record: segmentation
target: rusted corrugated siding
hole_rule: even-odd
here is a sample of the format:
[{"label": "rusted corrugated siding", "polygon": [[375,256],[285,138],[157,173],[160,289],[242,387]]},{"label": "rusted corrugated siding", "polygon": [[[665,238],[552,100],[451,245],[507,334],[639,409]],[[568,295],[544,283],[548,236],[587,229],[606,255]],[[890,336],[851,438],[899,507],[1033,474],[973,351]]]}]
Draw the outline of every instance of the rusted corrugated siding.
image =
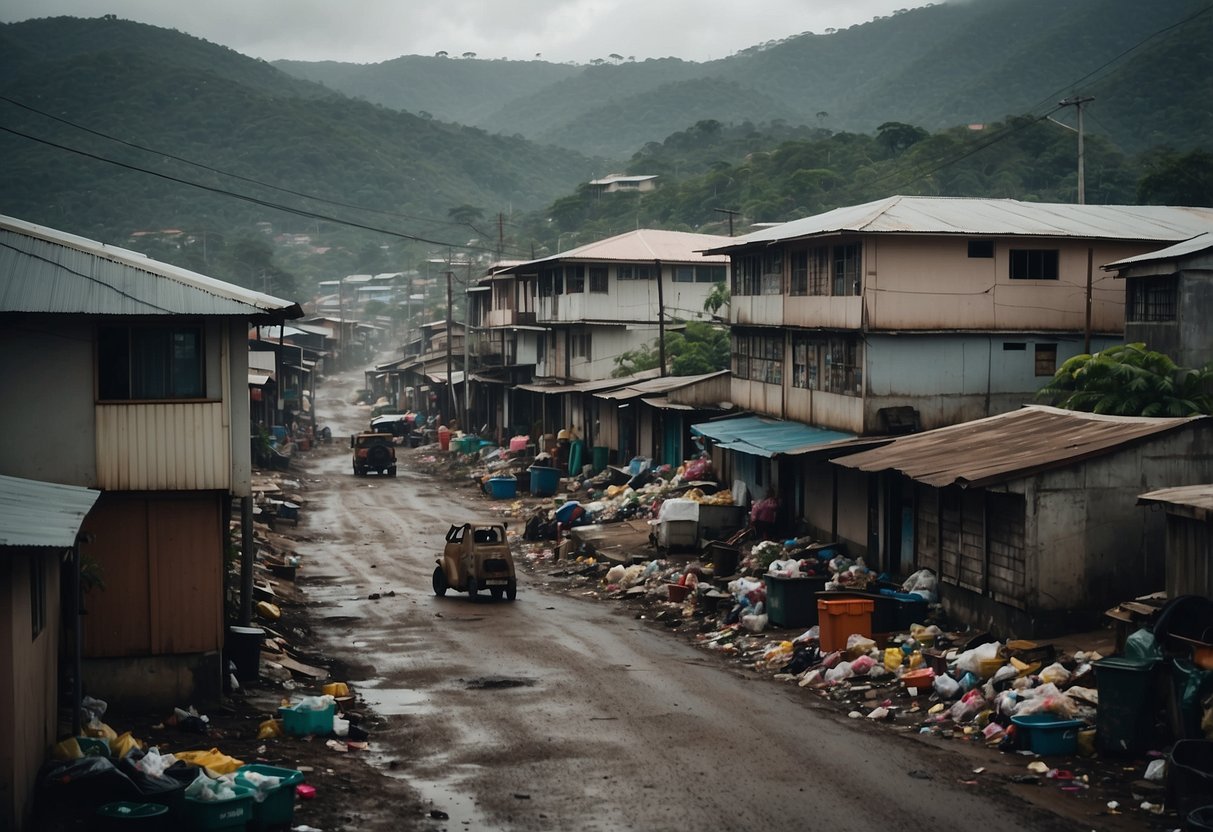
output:
[{"label": "rusted corrugated siding", "polygon": [[228,490],[231,485],[231,455],[223,402],[200,402],[194,403],[121,404],[96,405],[98,487],[108,490]]}]

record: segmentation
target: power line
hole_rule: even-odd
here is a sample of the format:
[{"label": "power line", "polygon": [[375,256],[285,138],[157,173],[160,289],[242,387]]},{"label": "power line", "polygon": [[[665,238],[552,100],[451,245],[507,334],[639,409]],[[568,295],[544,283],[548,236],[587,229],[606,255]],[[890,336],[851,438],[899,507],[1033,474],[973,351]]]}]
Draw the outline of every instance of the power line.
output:
[{"label": "power line", "polygon": [[411,241],[463,250],[493,253],[494,249],[442,241],[385,229],[300,208],[295,208],[287,205],[162,173],[41,138],[1,125],[0,130],[32,141],[118,167],[224,196],[311,219],[320,220]]}]

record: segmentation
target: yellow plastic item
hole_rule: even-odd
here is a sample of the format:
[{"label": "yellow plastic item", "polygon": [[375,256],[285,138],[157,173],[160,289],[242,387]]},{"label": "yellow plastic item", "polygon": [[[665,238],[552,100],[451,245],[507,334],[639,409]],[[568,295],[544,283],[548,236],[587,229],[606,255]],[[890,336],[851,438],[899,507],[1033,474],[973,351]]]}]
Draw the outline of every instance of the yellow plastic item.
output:
[{"label": "yellow plastic item", "polygon": [[132,750],[137,748],[142,750],[143,744],[132,736],[131,732],[127,731],[115,738],[110,740],[109,743],[112,757],[119,758],[125,757]]},{"label": "yellow plastic item", "polygon": [[101,739],[108,741],[116,739],[118,735],[115,730],[105,723],[99,723],[83,727],[84,735],[90,737]]},{"label": "yellow plastic item", "polygon": [[278,719],[270,719],[260,723],[257,739],[266,739],[284,736],[284,732],[282,720]]},{"label": "yellow plastic item", "polygon": [[343,697],[351,695],[347,684],[343,682],[333,682],[324,685],[322,689],[322,694],[336,697]]},{"label": "yellow plastic item", "polygon": [[1088,757],[1093,756],[1096,752],[1095,744],[1096,734],[1096,730],[1092,729],[1090,730],[1079,730],[1077,738],[1077,751],[1080,756]]},{"label": "yellow plastic item", "polygon": [[279,607],[267,601],[257,602],[256,609],[258,616],[271,621],[277,621],[281,616],[281,611]]},{"label": "yellow plastic item", "polygon": [[57,760],[68,760],[81,759],[84,755],[75,737],[71,737],[60,742],[55,745],[52,750],[51,757]]},{"label": "yellow plastic item", "polygon": [[901,666],[905,655],[899,647],[893,647],[884,649],[883,659],[883,663],[886,669],[890,671],[894,671]]},{"label": "yellow plastic item", "polygon": [[916,669],[922,666],[924,661],[923,657],[920,651],[916,651],[909,655],[909,667],[912,669]]},{"label": "yellow plastic item", "polygon": [[1000,657],[997,658],[980,660],[978,663],[978,675],[983,679],[990,679],[1006,662]]},{"label": "yellow plastic item", "polygon": [[175,752],[176,758],[192,764],[204,767],[215,776],[231,773],[243,765],[242,761],[224,754],[215,747],[207,751],[185,751]]}]

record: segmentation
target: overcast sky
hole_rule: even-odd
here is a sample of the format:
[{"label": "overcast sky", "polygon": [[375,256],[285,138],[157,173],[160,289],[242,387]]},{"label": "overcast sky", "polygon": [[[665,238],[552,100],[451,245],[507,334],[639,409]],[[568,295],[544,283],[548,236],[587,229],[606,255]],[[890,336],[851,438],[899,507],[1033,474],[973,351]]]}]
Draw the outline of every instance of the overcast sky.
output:
[{"label": "overcast sky", "polygon": [[738,0],[406,0],[208,0],[199,3],[176,0],[3,0],[0,4],[0,22],[61,15],[95,17],[112,13],[121,18],[177,29],[261,59],[333,60],[368,64],[410,54],[432,55],[442,50],[455,57],[471,51],[481,58],[533,59],[539,53],[545,61],[584,63],[616,53],[626,58],[675,57],[697,61],[722,58],[747,47],[809,31],[821,33],[830,28],[844,28],[899,9],[925,5],[928,0],[759,0],[749,3]]}]

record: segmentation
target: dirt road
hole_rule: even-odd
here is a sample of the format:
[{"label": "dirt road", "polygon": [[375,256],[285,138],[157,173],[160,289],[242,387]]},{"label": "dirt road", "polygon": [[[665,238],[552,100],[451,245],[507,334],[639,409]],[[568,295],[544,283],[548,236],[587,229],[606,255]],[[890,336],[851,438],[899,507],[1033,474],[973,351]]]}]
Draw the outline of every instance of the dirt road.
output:
[{"label": "dirt road", "polygon": [[[402,468],[398,478],[352,477],[343,438],[365,425],[368,410],[347,404],[358,375],[328,381],[317,404],[335,436],[334,447],[307,462],[311,499],[306,523],[313,542],[299,546],[307,567],[300,583],[307,595],[318,649],[344,663],[349,682],[387,723],[373,734],[373,763],[397,781],[379,800],[364,794],[365,810],[351,829],[665,830],[728,829],[930,830],[957,827],[982,830],[1110,828],[1099,822],[1082,825],[1033,809],[989,780],[974,786],[971,759],[841,714],[797,690],[732,668],[617,607],[546,591],[520,570],[518,601],[472,603],[460,592],[436,599],[429,586],[434,560],[449,524],[488,517],[490,502]],[[411,789],[420,792],[419,802],[395,798]],[[429,819],[431,809],[450,818]]]}]

